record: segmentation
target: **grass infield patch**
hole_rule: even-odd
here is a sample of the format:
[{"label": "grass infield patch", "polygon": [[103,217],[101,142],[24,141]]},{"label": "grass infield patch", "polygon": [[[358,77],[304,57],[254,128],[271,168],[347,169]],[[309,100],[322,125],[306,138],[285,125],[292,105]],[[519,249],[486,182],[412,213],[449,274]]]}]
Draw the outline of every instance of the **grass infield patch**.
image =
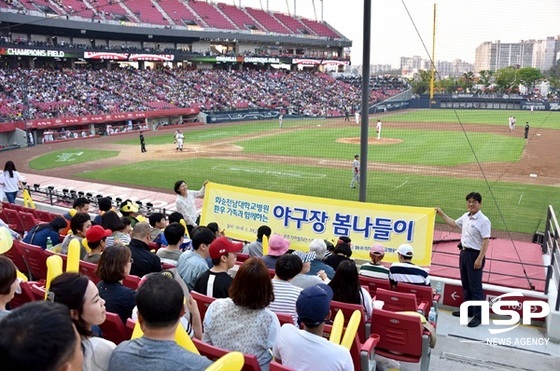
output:
[{"label": "grass infield patch", "polygon": [[50,152],[44,155],[38,157],[30,161],[29,164],[30,168],[37,170],[44,170],[56,168],[63,166],[68,166],[76,164],[89,162],[98,160],[117,156],[120,151],[108,151],[92,149],[87,149],[69,148],[67,149]]}]

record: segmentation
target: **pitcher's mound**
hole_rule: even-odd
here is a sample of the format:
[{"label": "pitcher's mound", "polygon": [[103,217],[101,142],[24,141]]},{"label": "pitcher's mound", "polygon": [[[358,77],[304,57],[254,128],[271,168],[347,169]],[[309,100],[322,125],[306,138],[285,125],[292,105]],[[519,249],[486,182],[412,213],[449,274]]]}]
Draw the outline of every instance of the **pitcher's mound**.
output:
[{"label": "pitcher's mound", "polygon": [[[378,140],[376,137],[371,137],[369,138],[368,139],[368,144],[371,145],[386,145],[402,143],[404,141],[400,139],[388,138],[382,138]],[[360,142],[360,138],[358,137],[354,137],[352,138],[339,138],[335,141],[339,143],[354,144],[359,144]]]}]

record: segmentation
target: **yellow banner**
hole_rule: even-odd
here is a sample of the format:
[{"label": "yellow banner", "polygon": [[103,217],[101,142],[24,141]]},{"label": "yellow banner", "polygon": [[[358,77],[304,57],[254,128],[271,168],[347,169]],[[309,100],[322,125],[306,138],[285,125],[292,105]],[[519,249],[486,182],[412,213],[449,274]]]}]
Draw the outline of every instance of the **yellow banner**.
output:
[{"label": "yellow banner", "polygon": [[308,252],[309,243],[316,238],[334,240],[341,236],[349,236],[352,241],[353,258],[369,260],[369,250],[372,245],[378,243],[386,247],[385,262],[397,262],[396,250],[403,242],[412,245],[414,249],[413,263],[423,266],[430,266],[435,217],[435,208],[411,207],[357,202],[279,193],[208,183],[206,189],[200,225],[206,225],[211,222],[217,222],[221,228],[225,228],[227,237],[253,242],[256,238],[257,229],[262,225],[268,225],[275,234],[279,234],[291,241],[291,248]]}]

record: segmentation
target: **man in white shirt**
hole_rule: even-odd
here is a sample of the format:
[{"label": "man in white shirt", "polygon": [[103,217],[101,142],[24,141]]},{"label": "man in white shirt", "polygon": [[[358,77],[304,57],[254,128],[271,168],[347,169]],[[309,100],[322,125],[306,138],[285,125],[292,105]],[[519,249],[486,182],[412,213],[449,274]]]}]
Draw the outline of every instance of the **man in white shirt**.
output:
[{"label": "man in white shirt", "polygon": [[328,285],[320,284],[303,289],[296,302],[297,313],[299,320],[303,325],[303,331],[290,324],[283,325],[273,348],[273,354],[275,359],[290,368],[301,371],[313,370],[333,371],[354,370],[353,362],[349,351],[343,346],[333,343],[322,337],[325,321],[329,318],[330,310],[330,304],[333,294],[332,290]]}]

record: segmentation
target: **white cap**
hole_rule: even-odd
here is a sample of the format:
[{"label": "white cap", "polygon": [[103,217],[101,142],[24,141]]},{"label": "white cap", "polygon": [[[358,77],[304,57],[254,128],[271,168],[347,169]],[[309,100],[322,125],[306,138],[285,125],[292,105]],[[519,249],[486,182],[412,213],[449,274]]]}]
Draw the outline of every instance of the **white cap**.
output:
[{"label": "white cap", "polygon": [[413,255],[413,248],[411,245],[407,244],[403,244],[398,247],[397,252],[399,254],[406,257],[412,257]]}]

